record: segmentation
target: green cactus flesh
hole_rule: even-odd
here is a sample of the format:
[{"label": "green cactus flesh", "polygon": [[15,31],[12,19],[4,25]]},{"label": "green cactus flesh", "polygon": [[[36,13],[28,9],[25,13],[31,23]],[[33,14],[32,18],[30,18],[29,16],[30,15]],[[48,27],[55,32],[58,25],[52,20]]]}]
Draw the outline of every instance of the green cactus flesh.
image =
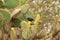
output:
[{"label": "green cactus flesh", "polygon": [[21,27],[23,31],[22,32],[22,37],[27,40],[29,37],[29,30],[27,22],[23,21],[21,23]]},{"label": "green cactus flesh", "polygon": [[0,14],[2,14],[3,18],[4,21],[7,22],[9,21],[11,16],[9,12],[5,10],[0,10]]},{"label": "green cactus flesh", "polygon": [[26,4],[25,3],[25,1],[27,0],[18,0],[20,1],[20,5]]},{"label": "green cactus flesh", "polygon": [[18,0],[4,0],[4,4],[5,2],[4,7],[9,8],[13,8],[17,7],[19,3]]}]

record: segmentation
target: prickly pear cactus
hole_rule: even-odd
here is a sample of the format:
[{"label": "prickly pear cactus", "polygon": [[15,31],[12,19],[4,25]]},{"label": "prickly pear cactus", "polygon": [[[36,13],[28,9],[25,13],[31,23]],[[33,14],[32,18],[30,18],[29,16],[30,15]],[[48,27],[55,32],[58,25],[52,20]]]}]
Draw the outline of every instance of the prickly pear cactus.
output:
[{"label": "prickly pear cactus", "polygon": [[11,15],[9,11],[7,10],[0,10],[0,14],[3,16],[3,20],[6,22],[10,21]]},{"label": "prickly pear cactus", "polygon": [[28,39],[30,34],[29,33],[29,26],[26,21],[22,21],[21,24],[22,33],[22,37],[26,40]]},{"label": "prickly pear cactus", "polygon": [[17,0],[4,0],[4,7],[7,8],[14,8],[18,6],[19,1]]},{"label": "prickly pear cactus", "polygon": [[[1,33],[3,33],[1,36],[0,40],[60,40],[60,0],[0,0],[0,29]],[[17,27],[18,29],[20,31],[17,31]],[[5,38],[6,35],[7,38]],[[16,28],[16,32],[15,30]],[[19,34],[20,32],[20,36]]]},{"label": "prickly pear cactus", "polygon": [[0,6],[4,3],[0,0]]},{"label": "prickly pear cactus", "polygon": [[4,28],[3,27],[3,17],[0,13],[0,29]]},{"label": "prickly pear cactus", "polygon": [[14,28],[11,28],[11,36],[10,34],[11,38],[9,39],[13,40],[16,40],[16,33]]},{"label": "prickly pear cactus", "polygon": [[21,5],[25,4],[26,0],[18,0],[20,1],[20,5]]}]

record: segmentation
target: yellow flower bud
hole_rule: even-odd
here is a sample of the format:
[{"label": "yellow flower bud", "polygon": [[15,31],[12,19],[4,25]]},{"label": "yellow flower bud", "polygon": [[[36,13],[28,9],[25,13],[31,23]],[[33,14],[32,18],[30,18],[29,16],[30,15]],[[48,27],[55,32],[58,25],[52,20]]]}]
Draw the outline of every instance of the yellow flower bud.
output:
[{"label": "yellow flower bud", "polygon": [[28,21],[28,25],[32,24],[31,23],[31,21]]},{"label": "yellow flower bud", "polygon": [[13,26],[11,29],[12,30],[14,30]]},{"label": "yellow flower bud", "polygon": [[59,16],[57,15],[54,17],[59,18]]}]

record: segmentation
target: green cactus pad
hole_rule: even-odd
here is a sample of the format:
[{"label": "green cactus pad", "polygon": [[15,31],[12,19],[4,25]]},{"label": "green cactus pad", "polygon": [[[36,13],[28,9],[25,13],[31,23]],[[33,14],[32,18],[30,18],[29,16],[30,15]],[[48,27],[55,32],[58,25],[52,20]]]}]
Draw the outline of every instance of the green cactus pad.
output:
[{"label": "green cactus pad", "polygon": [[10,40],[16,40],[16,32],[14,28],[11,28],[10,37],[11,35]]},{"label": "green cactus pad", "polygon": [[0,13],[0,29],[4,28],[3,27],[3,17]]},{"label": "green cactus pad", "polygon": [[22,8],[21,12],[24,13],[26,13],[28,9],[29,8],[27,4],[24,4],[22,7]]},{"label": "green cactus pad", "polygon": [[29,11],[28,11],[25,16],[27,18],[33,18],[33,14]]},{"label": "green cactus pad", "polygon": [[0,10],[0,14],[2,14],[3,18],[4,21],[7,22],[10,20],[11,16],[9,12],[5,10]]},{"label": "green cactus pad", "polygon": [[20,1],[20,5],[26,4],[25,3],[25,1],[27,0],[18,0]]},{"label": "green cactus pad", "polygon": [[21,27],[23,31],[22,32],[22,37],[27,40],[29,37],[29,30],[28,26],[29,26],[26,21],[22,21],[21,23]]},{"label": "green cactus pad", "polygon": [[26,21],[22,21],[21,24],[21,28],[24,29],[22,30],[27,29],[27,22]]},{"label": "green cactus pad", "polygon": [[3,18],[2,14],[0,14],[0,22],[1,22]]},{"label": "green cactus pad", "polygon": [[16,18],[20,20],[20,21],[25,20],[25,17],[23,13],[21,13],[14,16],[14,18]]},{"label": "green cactus pad", "polygon": [[14,8],[18,6],[19,2],[18,0],[4,0],[5,4],[4,3],[4,7],[9,8]]},{"label": "green cactus pad", "polygon": [[2,3],[2,1],[0,0],[0,6]]}]

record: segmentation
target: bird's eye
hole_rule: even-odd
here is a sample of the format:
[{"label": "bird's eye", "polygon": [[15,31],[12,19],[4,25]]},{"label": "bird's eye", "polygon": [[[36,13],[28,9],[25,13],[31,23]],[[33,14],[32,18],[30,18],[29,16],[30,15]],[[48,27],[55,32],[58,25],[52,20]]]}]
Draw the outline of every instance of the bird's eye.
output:
[{"label": "bird's eye", "polygon": [[32,18],[27,18],[28,21],[34,21],[34,19]]}]

